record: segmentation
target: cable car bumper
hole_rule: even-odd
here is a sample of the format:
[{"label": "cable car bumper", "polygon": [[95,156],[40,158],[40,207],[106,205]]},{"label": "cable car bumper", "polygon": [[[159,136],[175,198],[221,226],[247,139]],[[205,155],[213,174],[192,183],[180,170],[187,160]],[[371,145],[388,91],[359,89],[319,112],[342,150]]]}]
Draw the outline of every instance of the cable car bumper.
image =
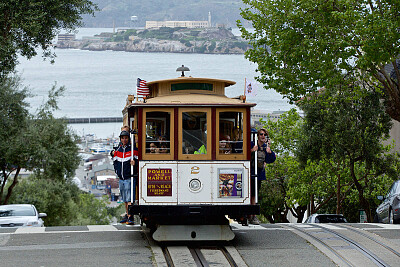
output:
[{"label": "cable car bumper", "polygon": [[227,215],[231,217],[237,217],[249,215],[256,215],[260,214],[260,207],[258,204],[254,205],[208,205],[202,204],[204,205],[131,205],[129,208],[129,214],[139,214],[143,216],[150,216],[154,217],[161,216],[214,216]]}]

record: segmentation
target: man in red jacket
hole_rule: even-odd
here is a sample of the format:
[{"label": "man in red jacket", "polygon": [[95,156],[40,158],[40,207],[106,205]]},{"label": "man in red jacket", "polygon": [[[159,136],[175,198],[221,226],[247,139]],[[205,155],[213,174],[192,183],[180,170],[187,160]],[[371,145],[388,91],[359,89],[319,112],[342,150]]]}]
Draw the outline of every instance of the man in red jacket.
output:
[{"label": "man in red jacket", "polygon": [[113,155],[113,159],[114,169],[119,179],[119,183],[120,197],[125,204],[126,214],[120,223],[124,223],[133,224],[133,219],[128,214],[128,208],[131,203],[135,198],[135,179],[133,179],[133,196],[131,196],[131,179],[132,175],[131,170],[131,165],[135,166],[138,163],[134,162],[137,161],[137,151],[135,150],[132,152],[130,141],[130,135],[128,131],[122,131],[120,134],[120,139],[121,143],[119,147],[114,151]]}]

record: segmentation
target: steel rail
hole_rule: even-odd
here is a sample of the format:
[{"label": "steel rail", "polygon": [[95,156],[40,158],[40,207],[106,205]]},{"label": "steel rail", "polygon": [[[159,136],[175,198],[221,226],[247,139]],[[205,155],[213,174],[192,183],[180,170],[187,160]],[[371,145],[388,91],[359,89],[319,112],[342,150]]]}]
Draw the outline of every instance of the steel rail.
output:
[{"label": "steel rail", "polygon": [[384,260],[380,258],[371,251],[352,239],[345,236],[330,229],[328,229],[318,225],[315,225],[315,227],[330,233],[346,241],[351,244],[362,254],[371,260],[378,266],[390,267]]},{"label": "steel rail", "polygon": [[161,248],[165,259],[168,267],[173,267],[175,266],[173,262],[172,258],[169,252],[167,247],[165,246],[160,246]]},{"label": "steel rail", "polygon": [[228,261],[231,266],[232,267],[238,267],[238,266],[233,258],[227,249],[223,246],[222,246],[218,249],[220,249]]},{"label": "steel rail", "polygon": [[367,238],[371,240],[380,245],[394,254],[399,257],[400,257],[400,253],[392,248],[383,243],[375,238],[366,234],[365,233],[350,226],[345,225],[341,225],[341,227],[343,227]]},{"label": "steel rail", "polygon": [[[231,267],[238,267],[238,266],[235,261],[231,255],[225,247],[221,245],[217,246],[199,246],[195,248],[193,248],[200,257],[199,257],[202,261],[204,258],[204,262],[206,262],[206,260],[201,251],[201,249],[208,250],[219,250],[224,256],[226,260],[227,260]],[[209,266],[207,262],[206,264],[199,266],[205,266],[203,267]]]},{"label": "steel rail", "polygon": [[351,267],[354,265],[345,258],[337,252],[337,251],[327,244],[321,239],[300,228],[299,228],[292,226],[286,225],[284,226],[298,231],[302,233],[316,241],[322,245],[336,256],[344,262],[347,266]]},{"label": "steel rail", "polygon": [[188,247],[192,255],[197,266],[202,267],[209,267],[209,265],[204,256],[201,252],[200,249],[200,247]]},{"label": "steel rail", "polygon": [[[210,266],[205,257],[201,251],[202,250],[220,250],[223,255],[231,267],[238,267],[237,263],[235,261],[231,255],[228,251],[224,246],[209,246],[199,245],[195,245],[193,246],[187,246],[192,256],[195,263],[198,267],[208,267]],[[160,246],[162,250],[164,256],[168,267],[173,267],[175,266],[172,258],[168,250],[168,246]]]}]

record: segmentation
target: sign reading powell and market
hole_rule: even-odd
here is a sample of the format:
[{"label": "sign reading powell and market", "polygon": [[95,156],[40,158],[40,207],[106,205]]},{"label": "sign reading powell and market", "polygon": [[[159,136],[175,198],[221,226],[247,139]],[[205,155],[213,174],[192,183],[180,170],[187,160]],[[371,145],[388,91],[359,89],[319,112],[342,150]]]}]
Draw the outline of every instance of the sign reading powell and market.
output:
[{"label": "sign reading powell and market", "polygon": [[147,169],[147,196],[172,196],[172,169]]}]

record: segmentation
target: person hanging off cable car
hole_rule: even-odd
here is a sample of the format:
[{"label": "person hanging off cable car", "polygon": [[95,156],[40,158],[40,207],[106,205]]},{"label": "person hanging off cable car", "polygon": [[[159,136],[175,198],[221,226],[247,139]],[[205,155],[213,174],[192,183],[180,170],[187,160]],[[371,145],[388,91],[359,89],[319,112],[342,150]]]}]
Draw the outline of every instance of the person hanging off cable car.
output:
[{"label": "person hanging off cable car", "polygon": [[[133,216],[128,216],[128,208],[129,206],[135,198],[135,190],[133,190],[133,196],[131,196],[131,179],[132,175],[131,170],[131,165],[134,165],[134,174],[136,171],[136,166],[138,166],[138,154],[135,148],[132,156],[132,152],[130,140],[130,135],[128,131],[122,131],[120,134],[120,139],[121,145],[114,151],[113,156],[113,163],[115,172],[119,179],[119,187],[121,199],[125,203],[125,207],[126,213],[120,223],[134,224]],[[136,186],[136,181],[137,180],[133,179],[133,188],[137,187]]]},{"label": "person hanging off cable car", "polygon": [[[251,145],[252,159],[257,155],[256,161],[257,167],[257,188],[258,202],[260,202],[260,194],[259,194],[261,186],[261,181],[266,180],[265,167],[266,164],[272,163],[276,160],[276,156],[274,152],[270,148],[271,141],[269,137],[268,133],[266,129],[263,128],[258,130],[257,134],[258,138],[257,144],[251,141]],[[251,190],[252,202],[255,202],[254,197],[255,199],[255,183],[254,179],[251,179]],[[257,217],[255,215],[250,217],[249,223],[254,224],[258,224],[260,223]],[[251,174],[254,175],[255,173],[255,169],[252,165]],[[254,160],[251,161],[254,162]]]}]

